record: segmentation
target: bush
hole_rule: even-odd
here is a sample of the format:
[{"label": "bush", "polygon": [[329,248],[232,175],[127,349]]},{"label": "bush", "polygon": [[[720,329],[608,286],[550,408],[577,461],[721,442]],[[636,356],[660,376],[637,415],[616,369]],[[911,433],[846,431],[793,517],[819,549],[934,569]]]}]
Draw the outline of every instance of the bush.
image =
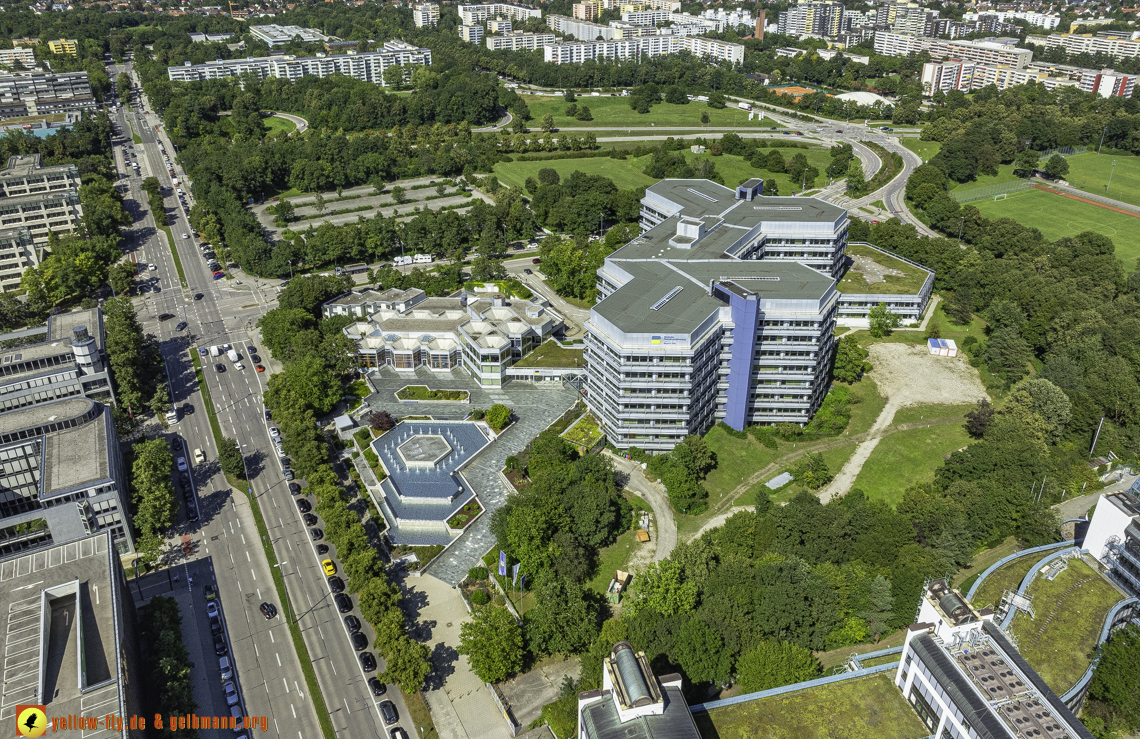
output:
[{"label": "bush", "polygon": [[776,450],[778,447],[777,441],[771,428],[759,426],[754,426],[748,428],[748,433],[752,435],[760,444],[772,450]]},{"label": "bush", "polygon": [[511,472],[517,470],[520,465],[519,461],[517,457],[513,455],[506,457],[504,465],[507,471]]},{"label": "bush", "polygon": [[490,597],[487,591],[483,589],[477,589],[471,593],[470,599],[473,604],[480,606],[487,605],[490,601]]},{"label": "bush", "polygon": [[379,460],[377,455],[372,449],[368,448],[363,451],[363,455],[371,468],[375,470],[379,468]]},{"label": "bush", "polygon": [[738,439],[742,439],[746,438],[746,432],[742,431],[738,431],[729,426],[723,421],[718,421],[716,425],[719,428],[731,437]]},{"label": "bush", "polygon": [[482,420],[485,416],[485,412],[481,409],[475,409],[471,411],[471,416],[470,416],[472,420]]},{"label": "bush", "polygon": [[509,424],[511,417],[511,410],[506,406],[502,404],[495,404],[486,412],[486,419],[489,425],[497,432],[502,430]]},{"label": "bush", "polygon": [[467,573],[467,579],[473,581],[480,581],[488,579],[488,571],[486,567],[476,566],[469,569]]}]

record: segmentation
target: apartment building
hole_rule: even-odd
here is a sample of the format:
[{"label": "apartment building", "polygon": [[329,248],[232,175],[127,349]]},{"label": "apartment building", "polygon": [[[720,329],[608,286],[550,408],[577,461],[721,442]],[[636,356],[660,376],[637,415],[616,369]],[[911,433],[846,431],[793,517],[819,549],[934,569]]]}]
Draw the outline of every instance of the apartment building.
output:
[{"label": "apartment building", "polygon": [[474,25],[498,17],[503,17],[518,21],[523,21],[533,18],[542,18],[542,12],[539,8],[509,3],[476,4],[475,5],[459,5],[458,10],[461,21],[464,25]]},{"label": "apartment building", "polygon": [[[37,154],[22,157],[18,156],[10,158],[8,166],[0,170],[0,229],[6,234],[0,245],[0,290],[16,289],[19,285],[19,276],[15,274],[20,265],[24,267],[39,265],[38,248],[47,243],[49,233],[60,235],[76,231],[82,216],[78,195],[80,177],[75,165],[42,166],[42,158]],[[31,238],[33,248],[27,245],[27,238]]]},{"label": "apartment building", "polygon": [[61,54],[73,56],[77,56],[78,52],[78,41],[75,39],[60,39],[47,42],[49,49],[53,54]]},{"label": "apartment building", "polygon": [[1019,49],[1010,44],[993,41],[946,41],[937,39],[911,36],[887,32],[875,33],[874,46],[876,53],[889,56],[906,56],[926,50],[934,60],[949,58],[980,63],[989,66],[1007,66],[1018,70],[1025,69],[1032,60],[1032,51],[1027,49]]},{"label": "apartment building", "polygon": [[34,49],[27,47],[16,47],[12,49],[6,49],[0,50],[0,64],[10,67],[18,65],[27,69],[33,69],[36,65]]},{"label": "apartment building", "polygon": [[763,180],[753,179],[732,190],[707,180],[664,180],[650,186],[641,202],[641,235],[606,258],[597,275],[597,301],[586,324],[587,403],[616,447],[667,451],[689,434],[702,434],[720,419],[738,430],[747,425],[783,422],[807,423],[825,394],[839,300],[834,281],[841,271],[849,221],[845,210],[815,198],[762,197]]},{"label": "apartment building", "polygon": [[823,36],[835,36],[843,30],[844,7],[842,3],[829,0],[812,0],[791,5],[787,10],[780,13],[778,20],[778,33],[792,35],[809,34]]},{"label": "apartment building", "polygon": [[576,3],[572,4],[572,18],[585,21],[591,21],[597,18],[604,10],[602,3],[597,0],[586,0],[586,2]]},{"label": "apartment building", "polygon": [[89,81],[87,72],[52,73],[47,71],[0,75],[0,118],[40,115],[95,110],[96,103]]},{"label": "apartment building", "polygon": [[1111,69],[1092,70],[1062,65],[1053,65],[1042,63],[1031,63],[1024,69],[986,65],[960,60],[947,60],[943,62],[929,62],[924,64],[922,79],[925,94],[929,96],[938,91],[945,92],[952,90],[971,91],[994,84],[1000,91],[1016,85],[1040,84],[1049,90],[1065,87],[1077,87],[1085,92],[1098,94],[1102,97],[1131,97],[1137,76],[1118,73]]},{"label": "apartment building", "polygon": [[196,65],[187,62],[182,66],[168,67],[169,80],[192,81],[233,77],[251,71],[262,79],[273,77],[295,80],[308,75],[326,77],[337,73],[384,86],[383,71],[392,65],[407,66],[426,66],[431,64],[431,49],[417,47],[402,41],[386,41],[381,49],[373,52],[350,52],[346,54],[298,58],[290,55],[217,61]]},{"label": "apartment building", "polygon": [[316,29],[301,27],[293,25],[285,25],[269,24],[249,27],[250,34],[255,38],[266,42],[270,48],[287,44],[295,40],[307,43],[320,43],[330,40],[335,40],[336,37],[325,34]]},{"label": "apartment building", "polygon": [[499,35],[489,35],[485,37],[486,47],[491,50],[509,50],[513,51],[524,50],[536,50],[545,46],[556,43],[557,37],[552,33],[534,33],[517,31],[509,34]]},{"label": "apartment building", "polygon": [[1115,97],[1132,98],[1137,76],[1122,73],[1118,73],[1111,69],[1106,68],[1101,70],[1087,70],[1082,74],[1079,86],[1082,91],[1096,94],[1102,97]]},{"label": "apartment building", "polygon": [[513,32],[513,21],[508,19],[494,19],[487,21],[487,31],[492,34],[508,34]]},{"label": "apartment building", "polygon": [[1050,30],[1057,28],[1060,23],[1060,16],[1037,12],[1027,11],[985,11],[984,13],[970,12],[963,14],[963,21],[972,21],[977,20],[983,15],[995,16],[1000,21],[1024,20],[1035,26],[1041,27]]},{"label": "apartment building", "polygon": [[659,56],[687,51],[701,57],[727,61],[733,63],[743,62],[744,54],[743,45],[695,36],[684,36],[656,34],[644,36],[617,38],[607,41],[568,42],[554,43],[544,47],[544,58],[546,62],[560,63],[578,63],[595,59],[626,59],[644,56]]},{"label": "apartment building", "polygon": [[646,9],[642,10],[623,12],[621,18],[623,22],[643,26],[657,26],[672,21],[673,12],[661,9]]},{"label": "apartment building", "polygon": [[439,5],[432,3],[424,3],[413,6],[413,17],[416,28],[431,27],[438,25],[440,16]]},{"label": "apartment building", "polygon": [[1132,58],[1140,55],[1140,40],[1088,34],[1050,34],[1046,39],[1046,49],[1062,48],[1068,54],[1106,54],[1117,59]]},{"label": "apartment building", "polygon": [[460,38],[467,43],[478,44],[482,43],[484,35],[484,28],[480,25],[460,25],[458,30]]}]

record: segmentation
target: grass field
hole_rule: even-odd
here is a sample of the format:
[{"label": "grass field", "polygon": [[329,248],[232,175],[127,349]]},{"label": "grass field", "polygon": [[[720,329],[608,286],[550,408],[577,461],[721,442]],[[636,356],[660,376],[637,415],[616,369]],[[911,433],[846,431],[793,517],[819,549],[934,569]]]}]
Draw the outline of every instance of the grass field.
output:
[{"label": "grass field", "polygon": [[569,104],[561,97],[548,97],[526,96],[527,105],[533,118],[528,125],[532,129],[540,126],[543,117],[548,114],[553,115],[556,128],[601,127],[618,127],[622,126],[639,127],[701,127],[701,113],[709,113],[709,127],[743,127],[752,128],[771,127],[776,125],[774,121],[754,118],[749,122],[747,112],[733,107],[718,109],[711,108],[705,103],[694,102],[684,105],[661,103],[652,106],[648,114],[639,114],[631,108],[627,97],[611,97],[607,95],[599,97],[579,96],[574,104],[580,108],[584,105],[590,109],[592,121],[580,121],[564,114]]},{"label": "grass field", "polygon": [[974,404],[931,404],[927,405],[910,406],[899,409],[892,420],[895,425],[932,419],[936,418],[961,417],[974,408]]},{"label": "grass field", "polygon": [[984,187],[996,184],[1009,182],[1013,182],[1023,179],[1013,174],[1013,165],[999,165],[998,175],[979,175],[974,181],[962,183],[956,183],[948,179],[948,189],[952,190],[957,189],[965,190]]},{"label": "grass field", "polygon": [[282,131],[290,133],[296,130],[296,124],[290,120],[275,116],[262,118],[262,122],[269,131],[269,136]]},{"label": "grass field", "polygon": [[852,413],[847,430],[847,434],[859,434],[868,431],[886,404],[886,398],[881,395],[872,375],[866,375],[858,382],[852,385],[850,398]]},{"label": "grass field", "polygon": [[536,368],[549,367],[580,367],[584,366],[583,350],[565,348],[552,341],[547,341],[515,363],[515,367],[532,367]]},{"label": "grass field", "polygon": [[[606,157],[536,161],[520,161],[495,164],[494,173],[505,185],[524,187],[527,177],[536,177],[539,170],[548,167],[554,169],[563,179],[575,171],[608,177],[621,189],[631,189],[647,186],[657,181],[641,172],[650,162],[650,156],[619,160]],[[786,174],[776,174],[753,167],[741,157],[729,155],[714,157],[709,153],[695,154],[686,149],[681,152],[690,163],[703,159],[712,159],[726,186],[732,188],[753,176],[776,181],[780,195],[788,195],[800,189],[801,182],[792,183]],[[810,165],[814,166],[822,173],[830,162],[830,155],[825,148],[801,149],[776,147],[787,161],[798,153],[804,153]],[[815,184],[826,184],[826,178],[821,174]]]},{"label": "grass field", "polygon": [[629,559],[635,546],[649,546],[637,544],[635,536],[636,531],[632,528],[617,537],[615,543],[599,550],[597,570],[594,577],[586,583],[586,587],[600,595],[604,595],[616,570],[621,568]]},{"label": "grass field", "polygon": [[748,702],[693,715],[703,739],[829,739],[841,737],[845,739],[917,739],[929,733],[892,681],[891,673],[882,673]]},{"label": "grass field", "polygon": [[984,580],[971,601],[976,608],[991,607],[996,607],[1006,590],[1016,590],[1025,576],[1036,562],[1044,555],[1035,555],[1031,554],[1014,560],[997,569]]},{"label": "grass field", "polygon": [[904,147],[919,155],[925,162],[940,152],[941,143],[934,141],[924,141],[918,138],[904,138],[900,140]]},{"label": "grass field", "polygon": [[1034,601],[1035,619],[1021,612],[1015,616],[1011,627],[1018,640],[1020,653],[1059,696],[1071,687],[1088,667],[1107,613],[1111,606],[1126,597],[1082,560],[1073,558],[1066,570],[1050,581],[1039,575],[1028,590]]},{"label": "grass field", "polygon": [[970,440],[964,429],[957,425],[941,426],[903,431],[885,436],[874,449],[853,483],[853,488],[860,488],[871,498],[881,499],[893,505],[900,501],[905,490],[912,485],[932,480],[936,469],[943,464],[943,456],[967,445]]},{"label": "grass field", "polygon": [[847,257],[862,257],[873,261],[880,266],[903,274],[883,274],[885,281],[868,282],[865,273],[853,263],[836,287],[840,292],[852,294],[917,294],[922,287],[927,276],[924,272],[901,260],[862,245],[848,244],[846,251]]},{"label": "grass field", "polygon": [[[1095,194],[1102,195],[1134,205],[1140,205],[1140,157],[1098,155],[1090,152],[1065,158],[1071,169],[1065,178],[1071,186]],[[1105,188],[1111,176],[1111,187],[1106,194]]]},{"label": "grass field", "polygon": [[128,120],[128,126],[130,130],[131,134],[132,143],[137,145],[142,143],[141,137],[136,133],[132,124]]},{"label": "grass field", "polygon": [[717,457],[717,467],[705,478],[704,485],[709,492],[709,507],[714,507],[748,477],[776,459],[782,453],[790,449],[792,445],[778,442],[780,448],[775,451],[763,446],[751,436],[741,439],[730,436],[721,428],[715,427],[705,435],[706,441]]},{"label": "grass field", "polygon": [[1093,231],[1112,239],[1116,248],[1116,254],[1128,271],[1133,271],[1140,256],[1140,218],[1127,215],[1044,191],[1035,189],[1009,195],[1001,201],[986,200],[970,203],[988,218],[1009,217],[1027,226],[1037,228],[1047,238],[1053,240],[1087,231]]}]

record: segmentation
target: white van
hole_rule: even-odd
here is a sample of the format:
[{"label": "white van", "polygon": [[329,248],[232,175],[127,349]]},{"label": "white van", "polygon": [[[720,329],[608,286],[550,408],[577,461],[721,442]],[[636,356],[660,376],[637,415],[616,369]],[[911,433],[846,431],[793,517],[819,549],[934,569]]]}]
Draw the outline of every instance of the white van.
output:
[{"label": "white van", "polygon": [[179,416],[178,412],[177,407],[173,407],[165,413],[165,418],[168,424],[176,424],[179,420]]},{"label": "white van", "polygon": [[434,260],[430,254],[415,254],[412,262],[419,264],[425,264],[430,263]]},{"label": "white van", "polygon": [[230,362],[235,364],[239,362],[240,356],[236,350],[230,349],[226,355]]},{"label": "white van", "polygon": [[210,356],[217,357],[221,355],[221,350],[219,346],[215,345],[210,347]]},{"label": "white van", "polygon": [[398,266],[402,266],[409,265],[413,263],[412,257],[404,256],[394,258],[393,264],[398,267]]}]

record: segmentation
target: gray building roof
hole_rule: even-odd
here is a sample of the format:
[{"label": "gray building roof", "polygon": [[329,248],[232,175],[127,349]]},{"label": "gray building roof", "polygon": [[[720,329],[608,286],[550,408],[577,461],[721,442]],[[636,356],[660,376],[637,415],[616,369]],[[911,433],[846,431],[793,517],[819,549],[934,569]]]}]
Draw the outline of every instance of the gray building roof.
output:
[{"label": "gray building roof", "polygon": [[592,739],[699,739],[700,735],[680,689],[672,686],[663,686],[662,691],[665,701],[664,712],[660,715],[641,716],[622,723],[611,695],[606,694],[602,700],[589,704],[582,709],[582,729]]}]

